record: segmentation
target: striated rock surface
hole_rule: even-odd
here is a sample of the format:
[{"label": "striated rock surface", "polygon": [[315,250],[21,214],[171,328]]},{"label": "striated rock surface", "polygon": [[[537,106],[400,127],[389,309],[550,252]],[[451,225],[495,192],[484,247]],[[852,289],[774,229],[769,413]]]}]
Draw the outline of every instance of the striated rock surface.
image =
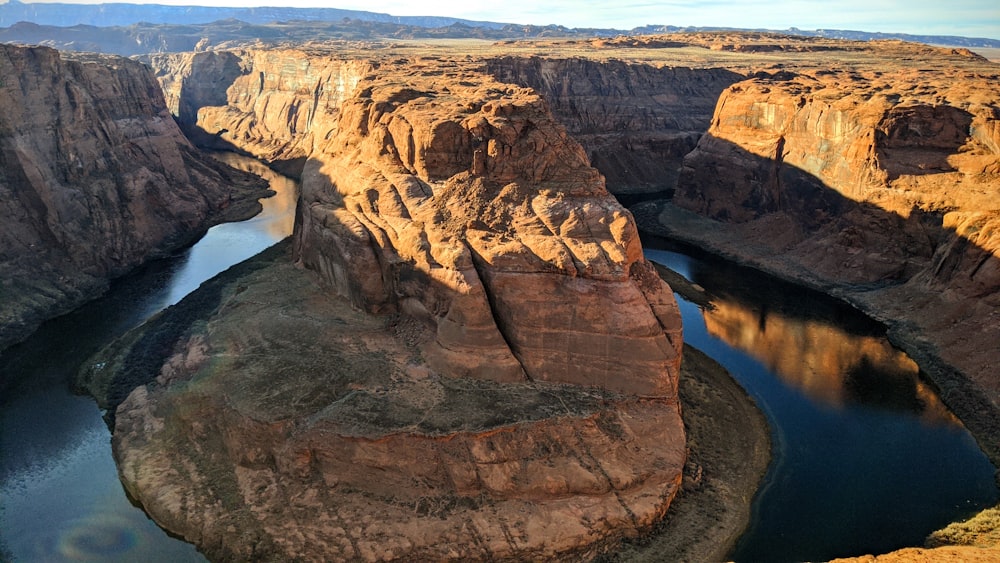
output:
[{"label": "striated rock surface", "polygon": [[[174,59],[179,69],[161,69],[161,79],[175,86],[178,111],[219,141],[278,162],[301,161],[301,195],[291,251],[298,267],[279,248],[198,292],[201,315],[177,307],[92,365],[133,379],[136,369],[148,370],[147,381],[117,407],[114,448],[124,484],[158,522],[220,559],[393,560],[544,559],[589,556],[649,529],[664,515],[680,484],[686,451],[677,398],[682,326],[673,293],[643,257],[632,216],[608,194],[602,178],[534,90],[494,81],[476,64],[433,59],[343,61],[296,51],[202,53]],[[173,352],[162,358],[140,358],[128,348],[134,345]],[[213,82],[227,89],[187,90],[188,84]]]},{"label": "striated rock surface", "polygon": [[[368,311],[400,310],[437,327],[437,339],[425,350],[431,364],[446,372],[499,381],[542,380],[591,385],[642,395],[675,397],[680,337],[679,318],[672,294],[643,257],[632,218],[606,191],[599,173],[590,167],[584,153],[553,120],[544,101],[533,91],[492,82],[442,63],[425,70],[413,65],[384,66],[340,107],[340,125],[328,141],[318,145],[304,171],[300,229],[295,233],[297,257],[307,266],[321,272],[338,291]],[[440,69],[461,74],[442,84]]]},{"label": "striated rock surface", "polygon": [[0,218],[0,349],[24,337],[43,320],[64,312],[103,292],[109,279],[121,275],[152,257],[161,256],[191,241],[211,225],[226,219],[250,216],[260,208],[256,199],[267,193],[256,179],[201,156],[185,139],[167,111],[155,79],[147,67],[119,57],[69,61],[52,49],[0,45]]},{"label": "striated rock surface", "polygon": [[[725,253],[846,298],[893,327],[893,335],[915,357],[931,366],[952,365],[931,369],[947,403],[979,437],[986,452],[1000,456],[1000,394],[996,342],[1000,336],[1000,221],[1000,142],[997,137],[1000,99],[995,66],[975,59],[920,58],[932,49],[915,48],[898,66],[877,68],[843,64],[827,70],[763,73],[729,88],[720,98],[711,128],[685,160],[674,204],[715,220],[683,235],[708,243]],[[676,214],[666,221],[681,225],[685,220]]]}]

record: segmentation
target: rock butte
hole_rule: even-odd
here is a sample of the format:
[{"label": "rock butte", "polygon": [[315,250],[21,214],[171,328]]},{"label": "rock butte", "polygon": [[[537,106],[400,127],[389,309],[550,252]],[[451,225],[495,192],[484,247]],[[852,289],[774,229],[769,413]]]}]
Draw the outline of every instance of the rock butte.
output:
[{"label": "rock butte", "polygon": [[[686,453],[677,395],[681,340],[680,317],[672,292],[643,257],[633,218],[608,192],[580,145],[565,133],[535,90],[494,81],[475,64],[433,60],[341,61],[294,51],[201,53],[178,58],[181,76],[163,78],[196,97],[219,95],[187,88],[187,82],[227,84],[225,106],[198,107],[195,128],[262,157],[299,164],[302,185],[293,244],[294,260],[308,271],[312,289],[300,286],[279,298],[262,296],[259,281],[220,299],[205,329],[192,328],[153,384],[133,392],[116,411],[114,442],[124,484],[156,520],[218,558],[386,559],[548,558],[596,553],[619,539],[646,531],[663,516],[679,486]],[[274,370],[263,374],[231,355],[249,353]],[[285,386],[298,399],[289,404],[274,397]],[[177,99],[180,116],[195,114],[184,96]],[[255,317],[242,310],[260,302],[271,303]],[[289,341],[303,323],[314,332]],[[305,275],[290,269],[285,284]],[[347,303],[370,316],[342,311]],[[303,354],[319,360],[303,366]]]}]

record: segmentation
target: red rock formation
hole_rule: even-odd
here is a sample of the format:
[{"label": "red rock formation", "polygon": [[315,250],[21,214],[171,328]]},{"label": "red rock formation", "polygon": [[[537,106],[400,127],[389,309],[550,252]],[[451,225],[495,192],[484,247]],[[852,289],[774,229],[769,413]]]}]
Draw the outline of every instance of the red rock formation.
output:
[{"label": "red rock formation", "polygon": [[[685,161],[674,203],[723,222],[707,236],[728,253],[849,298],[875,317],[891,321],[912,353],[930,365],[935,356],[962,373],[943,371],[936,383],[945,388],[945,400],[980,437],[996,436],[995,413],[1000,412],[1000,383],[996,378],[996,347],[985,344],[1000,339],[1000,327],[995,312],[1000,303],[1000,147],[997,137],[1000,97],[994,73],[974,67],[939,68],[936,61],[916,59],[920,62],[874,70],[867,67],[766,75],[733,85],[719,100],[712,126]],[[996,455],[1000,445],[989,438],[983,447]]]},{"label": "red rock formation", "polygon": [[427,352],[429,361],[443,371],[505,381],[524,378],[592,385],[644,395],[675,396],[680,326],[672,295],[644,260],[630,215],[611,198],[583,152],[552,119],[544,102],[535,92],[483,80],[452,80],[445,91],[432,77],[450,65],[438,64],[430,71],[381,67],[388,78],[371,80],[341,107],[340,125],[327,143],[319,145],[304,173],[300,229],[296,232],[297,252],[304,264],[324,273],[338,290],[372,312],[397,308],[437,326],[437,340]]},{"label": "red rock formation", "polygon": [[[195,114],[194,107],[223,98],[186,97],[189,83],[227,83],[226,105],[199,107],[197,127],[269,161],[307,157],[296,249],[303,263],[322,272],[338,291],[371,312],[401,310],[437,325],[439,337],[431,359],[467,374],[489,367],[490,378],[505,380],[527,377],[605,385],[652,395],[674,395],[678,357],[679,327],[672,296],[641,256],[632,218],[606,193],[600,175],[588,165],[586,156],[554,121],[544,101],[533,92],[490,81],[472,64],[443,63],[432,60],[394,63],[332,60],[295,51],[201,53],[158,59],[167,66],[159,73],[186,119]],[[581,305],[555,312],[548,304],[568,301]]]},{"label": "red rock formation", "polygon": [[676,394],[681,342],[679,313],[672,293],[643,258],[632,216],[609,195],[581,147],[566,134],[536,91],[494,81],[475,64],[425,59],[361,63],[281,52],[200,54],[181,60],[180,80],[179,109],[222,98],[185,99],[186,85],[227,76],[226,105],[197,108],[197,126],[246,151],[275,160],[305,159],[293,247],[300,271],[285,262],[227,283],[217,308],[188,332],[153,384],[135,390],[117,410],[114,445],[125,485],[157,521],[218,557],[329,560],[548,558],[597,553],[620,539],[649,529],[666,511],[679,485],[686,450]]},{"label": "red rock formation", "polygon": [[109,278],[120,276],[147,259],[163,255],[187,243],[222,218],[248,217],[259,209],[256,198],[266,194],[256,179],[200,156],[180,132],[165,107],[157,83],[147,67],[126,59],[65,60],[55,50],[0,45],[0,218],[0,271],[4,295],[0,309],[0,348],[29,334],[42,320],[64,312],[103,292]]}]

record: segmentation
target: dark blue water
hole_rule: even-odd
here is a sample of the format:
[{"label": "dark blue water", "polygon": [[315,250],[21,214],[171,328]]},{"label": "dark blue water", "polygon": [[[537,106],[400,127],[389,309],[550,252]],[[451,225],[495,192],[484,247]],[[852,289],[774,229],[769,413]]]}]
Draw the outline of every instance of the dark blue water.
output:
[{"label": "dark blue water", "polygon": [[644,241],[647,258],[665,265],[705,288],[712,295],[713,309],[706,310],[680,299],[685,341],[704,351],[729,370],[761,407],[773,428],[774,458],[761,490],[754,499],[752,522],[731,557],[737,561],[802,561],[885,552],[907,546],[922,546],[926,534],[998,502],[995,469],[964,428],[943,405],[911,361],[885,341],[883,328],[848,307],[747,270],[718,262],[709,263],[678,253],[648,248],[657,241]]},{"label": "dark blue water", "polygon": [[191,544],[170,537],[125,497],[111,453],[110,434],[93,399],[71,393],[71,383],[81,363],[106,343],[196,289],[200,283],[236,263],[260,252],[291,233],[297,188],[291,180],[272,174],[258,162],[224,154],[218,158],[268,178],[278,195],[263,201],[265,210],[252,220],[215,226],[198,243],[171,259],[158,261],[114,284],[108,295],[62,318],[48,322],[26,342],[6,350],[0,360],[0,561],[51,562],[169,562],[206,561]]}]

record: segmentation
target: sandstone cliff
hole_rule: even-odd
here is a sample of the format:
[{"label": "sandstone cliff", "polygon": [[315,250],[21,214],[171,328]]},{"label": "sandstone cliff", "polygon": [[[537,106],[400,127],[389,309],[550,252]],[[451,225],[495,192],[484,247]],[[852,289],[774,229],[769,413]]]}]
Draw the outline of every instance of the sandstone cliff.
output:
[{"label": "sandstone cliff", "polygon": [[[679,328],[672,297],[641,256],[632,219],[605,191],[601,176],[588,165],[587,157],[553,119],[545,102],[534,92],[490,81],[475,64],[444,63],[433,59],[395,62],[338,60],[297,51],[193,53],[154,60],[170,100],[174,100],[182,123],[274,163],[305,159],[300,223],[296,235],[298,256],[305,264],[324,273],[336,290],[372,312],[401,310],[439,326],[439,348],[431,356],[456,368],[469,357],[490,351],[492,378],[556,377],[600,384],[623,366],[620,356],[627,356],[630,367],[611,379],[650,381],[648,373],[676,373]],[[642,394],[669,395],[676,389],[669,376],[659,383],[631,389]],[[587,305],[573,310],[544,312],[538,305],[568,301]],[[223,101],[220,88],[208,95],[188,84],[228,84]],[[604,336],[621,339],[605,352],[591,345],[612,345]]]},{"label": "sandstone cliff", "polygon": [[[996,424],[1000,410],[1000,381],[996,377],[996,342],[1000,336],[1000,324],[996,312],[1000,304],[1000,154],[1000,96],[994,68],[954,61],[954,69],[938,60],[915,58],[924,51],[915,49],[913,62],[892,68],[837,68],[813,71],[761,73],[726,90],[720,98],[709,130],[685,159],[674,204],[716,220],[684,231],[683,236],[703,241],[729,255],[845,297],[892,326],[894,338],[934,371],[947,403],[971,427],[994,458],[1000,454],[1000,429]],[[685,221],[675,213],[668,221],[678,226]]]},{"label": "sandstone cliff", "polygon": [[[116,411],[115,448],[125,486],[161,524],[219,557],[329,560],[547,558],[596,553],[624,537],[635,536],[660,520],[677,491],[686,454],[677,399],[682,326],[673,293],[643,257],[632,215],[613,199],[580,145],[568,136],[537,91],[492,80],[475,62],[429,59],[351,61],[297,51],[241,52],[163,57],[160,73],[186,127],[272,162],[297,163],[302,185],[293,244],[298,271],[280,255],[260,258],[261,267],[198,292],[217,300],[172,345],[175,354],[151,361],[150,383],[132,392]],[[126,351],[94,365],[129,374],[135,357]],[[160,338],[153,323],[137,340]]]},{"label": "sandstone cliff", "polygon": [[55,50],[0,45],[0,218],[0,293],[0,349],[25,336],[43,320],[68,310],[103,291],[109,279],[121,275],[149,258],[163,255],[184,245],[220,219],[251,216],[259,207],[255,199],[267,193],[255,179],[199,155],[179,131],[164,104],[156,81],[147,67],[125,59],[66,60]]}]

